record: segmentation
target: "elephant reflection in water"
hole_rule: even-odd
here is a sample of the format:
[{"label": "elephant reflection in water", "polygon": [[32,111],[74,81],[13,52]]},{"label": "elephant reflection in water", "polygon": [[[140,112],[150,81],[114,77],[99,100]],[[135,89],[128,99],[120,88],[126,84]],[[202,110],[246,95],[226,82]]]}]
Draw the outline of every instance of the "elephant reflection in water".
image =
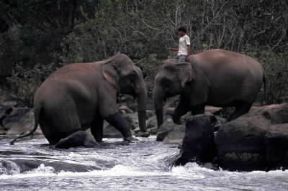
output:
[{"label": "elephant reflection in water", "polygon": [[[121,132],[125,141],[129,142],[133,140],[128,123],[119,113],[116,101],[118,93],[130,94],[137,98],[139,127],[144,133],[146,130],[146,110],[145,106],[146,98],[146,88],[141,71],[128,56],[118,53],[112,57],[102,61],[87,63],[79,63],[66,65],[53,73],[43,82],[36,92],[34,98],[34,103],[35,125],[33,130],[27,134],[18,137],[11,142],[12,144],[19,138],[31,135],[37,128],[38,122],[44,135],[51,144],[61,147],[80,146],[90,146],[97,142],[101,142],[103,135],[103,120],[105,120]],[[85,130],[91,128],[92,137],[86,134]]]},{"label": "elephant reflection in water", "polygon": [[241,54],[229,51],[218,49],[213,49],[189,56],[188,58],[189,62],[177,63],[176,60],[172,59],[165,60],[163,65],[160,68],[155,78],[153,93],[154,105],[157,118],[158,128],[163,122],[163,106],[166,99],[176,95],[180,95],[180,101],[173,114],[173,121],[176,123],[180,123],[180,117],[190,111],[193,114],[197,114],[204,113],[204,109],[205,105],[209,105],[221,107],[227,107],[231,106],[235,107],[235,111],[230,116],[227,120],[232,120],[248,112],[258,93],[262,85],[264,78],[264,73],[262,65],[251,57]]}]

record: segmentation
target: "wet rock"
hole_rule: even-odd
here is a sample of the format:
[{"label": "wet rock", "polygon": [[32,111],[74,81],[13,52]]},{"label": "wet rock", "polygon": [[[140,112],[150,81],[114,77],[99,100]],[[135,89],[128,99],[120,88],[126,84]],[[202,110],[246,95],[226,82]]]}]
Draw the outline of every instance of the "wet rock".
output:
[{"label": "wet rock", "polygon": [[[103,136],[105,138],[122,138],[122,136],[120,132],[114,127],[109,124],[105,121],[104,123]],[[138,114],[136,113],[132,113],[130,114],[122,114],[125,119],[127,120],[130,127],[132,131],[136,129],[137,126],[138,128]]]},{"label": "wet rock", "polygon": [[[157,128],[157,123],[156,116],[153,116],[153,118],[148,119],[147,123],[147,127],[151,128],[151,133],[152,135],[155,130],[157,134],[157,141],[164,141],[164,143],[178,143],[178,144],[182,143],[182,139],[184,138],[185,130],[185,122],[193,116],[189,114],[189,113],[183,116],[182,119],[183,123],[179,125],[178,124],[174,124],[171,118],[174,112],[175,108],[171,107],[167,107],[169,108],[165,108],[164,118],[166,118],[158,131]],[[207,115],[211,115],[216,112],[217,112],[222,109],[218,107],[207,106],[206,108],[205,106],[205,114]],[[216,116],[217,120],[217,124],[215,124],[215,128],[218,128],[222,124],[226,122],[226,119],[222,118],[223,117]]]},{"label": "wet rock", "polygon": [[12,159],[0,160],[0,174],[14,174],[21,173],[34,170],[45,166],[47,167],[51,167],[53,172],[67,171],[72,172],[85,172],[93,170],[97,170],[101,169],[96,166],[82,165],[83,164],[71,163],[65,162],[52,160],[50,161],[46,160],[34,159],[33,160],[29,159],[23,159],[19,158],[21,159]]},{"label": "wet rock", "polygon": [[228,170],[248,171],[255,170],[269,170],[282,168],[283,169],[288,168],[288,104],[283,104],[279,105],[272,105],[259,107],[253,107],[249,113],[227,123],[219,122],[219,118],[216,120],[206,115],[193,116],[195,118],[188,119],[186,123],[185,135],[179,158],[176,160],[175,164],[180,165],[186,164],[188,162],[195,161],[201,164],[204,163],[211,162],[215,165]]},{"label": "wet rock", "polygon": [[1,103],[0,108],[0,128],[2,131],[6,131],[7,129],[4,124],[4,121],[6,117],[10,115],[13,110],[13,107],[12,106],[2,105]]},{"label": "wet rock", "polygon": [[152,110],[146,110],[146,116],[148,120],[150,118],[156,115],[153,115],[156,113]]},{"label": "wet rock", "polygon": [[104,123],[103,136],[105,138],[122,138],[122,136],[120,132],[114,127],[109,124],[105,121]]},{"label": "wet rock", "polygon": [[149,118],[148,119],[146,122],[146,126],[149,131],[152,129],[156,129],[156,132],[152,134],[158,133],[157,132],[157,119],[155,115]]},{"label": "wet rock", "polygon": [[[24,132],[27,132],[33,129],[34,121],[34,115],[32,109],[25,107],[14,107],[12,111],[3,119],[3,124],[7,130],[6,135],[10,136],[11,135],[18,135]],[[40,128],[38,128],[36,132],[34,134],[38,135],[42,133]]]},{"label": "wet rock", "polygon": [[134,97],[126,94],[125,95],[121,95],[118,97],[118,101],[119,105],[123,106],[121,107],[126,106],[130,110],[134,112],[138,111],[137,110],[137,104]]},{"label": "wet rock", "polygon": [[208,114],[214,114],[222,110],[222,108],[218,107],[210,106],[206,106],[205,109],[205,113]]},{"label": "wet rock", "polygon": [[216,155],[216,149],[214,141],[214,133],[215,127],[217,120],[215,116],[202,114],[203,115],[197,115],[192,117],[186,121],[185,134],[182,144],[180,153],[181,153],[180,157],[176,160],[175,165],[184,165],[189,162],[207,163],[211,163],[214,159]]},{"label": "wet rock", "polygon": [[120,105],[119,107],[119,111],[124,114],[129,113],[133,113],[133,109],[132,111],[128,106],[124,105]]},{"label": "wet rock", "polygon": [[181,144],[185,133],[185,124],[177,125],[179,124],[174,124],[174,123],[171,117],[167,117],[164,121],[162,125],[160,127],[157,133],[157,137],[156,140],[159,141],[163,141],[164,143],[173,144]]},{"label": "wet rock", "polygon": [[288,104],[282,104],[280,105],[274,105],[259,107],[254,107],[249,113],[222,125],[216,135],[215,140],[218,152],[218,163],[222,168],[232,170],[242,170],[246,171],[253,170],[269,170],[282,167],[287,169],[288,165]]}]

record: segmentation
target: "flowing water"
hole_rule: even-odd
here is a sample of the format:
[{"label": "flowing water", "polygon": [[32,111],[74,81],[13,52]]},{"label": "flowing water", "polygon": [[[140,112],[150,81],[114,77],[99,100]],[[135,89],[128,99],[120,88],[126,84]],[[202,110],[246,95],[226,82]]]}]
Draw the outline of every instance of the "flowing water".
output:
[{"label": "flowing water", "polygon": [[107,144],[98,148],[76,148],[64,150],[59,150],[49,147],[44,139],[39,138],[27,141],[19,142],[12,146],[8,144],[8,140],[2,139],[0,142],[0,190],[70,190],[103,190],[107,191],[112,190],[131,190],[135,191],[139,190],[143,191],[148,190],[211,190],[270,190],[288,190],[288,171],[283,171],[279,170],[275,171],[265,172],[256,171],[252,172],[230,172],[221,170],[217,171],[212,170],[201,167],[193,163],[188,164],[183,167],[170,167],[171,159],[176,156],[178,150],[176,145],[167,145],[154,141],[156,138],[143,138],[138,142],[128,145],[122,145],[120,139],[106,139]]}]

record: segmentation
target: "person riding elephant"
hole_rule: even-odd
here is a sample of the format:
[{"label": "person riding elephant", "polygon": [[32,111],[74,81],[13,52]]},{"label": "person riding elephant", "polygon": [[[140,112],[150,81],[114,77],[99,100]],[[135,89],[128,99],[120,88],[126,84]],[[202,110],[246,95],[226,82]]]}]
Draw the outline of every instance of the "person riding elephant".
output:
[{"label": "person riding elephant", "polygon": [[[34,97],[34,103],[35,125],[33,130],[26,135],[20,136],[11,142],[12,144],[18,139],[32,134],[37,128],[38,122],[44,135],[51,145],[55,145],[61,140],[76,133],[78,137],[78,131],[83,131],[90,128],[92,134],[97,142],[101,142],[103,135],[103,119],[120,131],[125,141],[129,142],[133,139],[130,130],[128,123],[121,115],[118,110],[117,101],[117,93],[129,94],[137,98],[138,108],[138,117],[140,130],[146,133],[146,87],[143,79],[142,72],[127,55],[119,53],[105,60],[96,62],[68,64],[51,74],[41,85],[37,90]],[[74,143],[70,143],[72,147]]]},{"label": "person riding elephant", "polygon": [[156,111],[158,128],[163,122],[163,106],[166,99],[173,96],[180,95],[179,103],[174,112],[173,117],[173,121],[176,123],[180,123],[181,116],[185,114],[189,111],[193,114],[199,114],[204,113],[205,104],[220,107],[235,107],[235,111],[229,116],[228,120],[232,120],[248,112],[258,93],[262,85],[264,78],[264,73],[262,65],[254,59],[248,56],[238,53],[230,51],[218,49],[212,49],[196,54],[188,56],[188,62],[178,63],[173,59],[165,60],[155,77],[154,87],[153,92],[155,112]]}]

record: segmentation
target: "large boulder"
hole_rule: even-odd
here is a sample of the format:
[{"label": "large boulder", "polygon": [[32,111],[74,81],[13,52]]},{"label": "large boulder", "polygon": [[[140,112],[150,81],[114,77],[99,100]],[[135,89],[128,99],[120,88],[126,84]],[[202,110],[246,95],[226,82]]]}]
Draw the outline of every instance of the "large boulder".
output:
[{"label": "large boulder", "polygon": [[238,118],[221,126],[215,138],[217,149],[218,163],[222,168],[232,170],[268,170],[282,167],[287,169],[288,165],[288,104],[282,104],[280,105],[272,105],[260,107],[254,107],[249,113]]},{"label": "large boulder", "polygon": [[166,118],[163,123],[158,130],[156,140],[159,141],[163,141],[164,143],[171,144],[181,144],[185,134],[185,124],[181,124],[179,125],[174,123],[171,117],[166,117]]},{"label": "large boulder", "polygon": [[[34,117],[33,110],[27,107],[8,107],[8,110],[6,110],[4,115],[2,115],[1,124],[4,127],[5,131],[5,135],[9,136],[18,135],[24,132],[27,132],[33,129],[34,123]],[[38,135],[42,133],[40,128],[38,128],[36,132],[34,134]]]},{"label": "large boulder", "polygon": [[218,166],[224,169],[231,170],[247,171],[254,170],[269,170],[282,168],[283,169],[288,168],[288,104],[282,104],[280,105],[274,105],[253,107],[250,112],[232,121],[225,123],[221,122],[219,128],[219,123],[212,117],[205,115],[194,116],[186,121],[185,135],[181,149],[180,156],[175,163],[177,165],[183,165],[191,161],[195,161],[201,164],[209,162],[214,163],[214,167]]},{"label": "large boulder", "polygon": [[[181,144],[185,134],[185,123],[186,121],[190,121],[193,117],[192,115],[188,113],[182,117],[183,123],[181,124],[175,124],[172,119],[172,117],[171,117],[174,112],[174,108],[170,107],[166,109],[165,114],[165,118],[163,123],[160,127],[157,133],[157,137],[156,140],[159,141],[163,141],[164,143],[173,144]],[[205,115],[210,116],[214,113],[222,109],[218,107],[206,106],[205,109]],[[218,117],[217,118],[217,124],[214,126],[218,126],[226,121],[224,118]],[[156,117],[152,119],[151,120],[150,122],[149,119],[147,123],[149,126],[151,122],[152,125],[157,124]]]}]

